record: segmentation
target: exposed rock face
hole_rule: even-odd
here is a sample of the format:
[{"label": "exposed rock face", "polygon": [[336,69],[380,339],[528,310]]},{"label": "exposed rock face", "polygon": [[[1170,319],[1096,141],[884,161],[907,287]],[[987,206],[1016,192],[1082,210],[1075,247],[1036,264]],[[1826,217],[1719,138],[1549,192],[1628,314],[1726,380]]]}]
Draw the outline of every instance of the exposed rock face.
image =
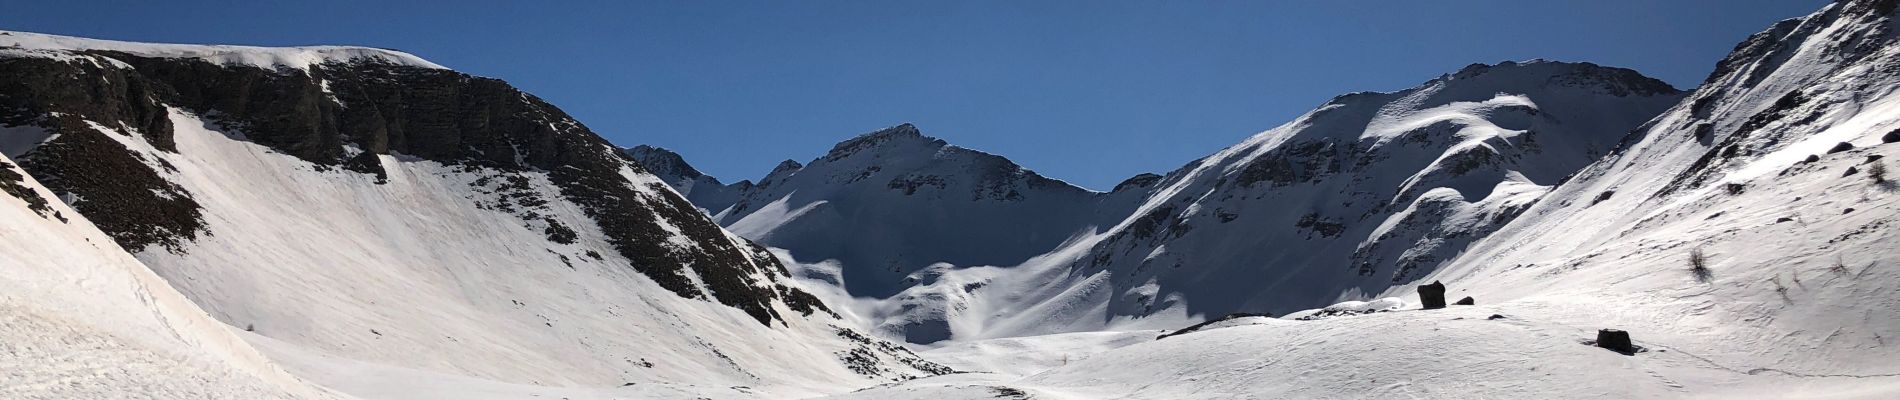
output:
[{"label": "exposed rock face", "polygon": [[[736,240],[661,183],[638,179],[647,173],[618,155],[615,148],[560,110],[501,81],[454,72],[364,59],[274,70],[187,58],[149,57],[114,51],[75,51],[52,57],[0,57],[0,126],[28,126],[46,130],[51,138],[22,151],[21,165],[54,190],[72,197],[74,206],[130,250],[157,246],[175,253],[189,252],[189,242],[206,232],[194,196],[164,178],[171,166],[129,147],[149,145],[152,151],[173,152],[168,106],[209,117],[229,133],[306,161],[317,171],[339,169],[384,176],[373,155],[398,155],[445,163],[505,179],[525,171],[544,171],[563,197],[582,207],[634,269],[682,297],[708,299],[743,310],[763,324],[780,318],[770,304],[810,295],[770,283],[785,272],[775,258],[742,240]],[[553,242],[573,241],[571,230],[524,207],[520,214],[527,223],[543,224]],[[812,301],[795,301],[806,314],[824,306]],[[140,141],[115,138],[121,131],[139,135]],[[536,206],[546,201],[527,198],[522,203]],[[682,238],[694,246],[671,245]]]},{"label": "exposed rock face", "polygon": [[0,160],[0,192],[26,202],[28,209],[45,218],[56,218],[65,223],[65,218],[56,211],[50,208],[46,199],[42,197],[23,184],[25,176],[16,171],[17,166]]},{"label": "exposed rock face", "polygon": [[[157,82],[125,68],[117,60],[95,57],[72,61],[32,57],[0,58],[0,119],[0,125],[43,130],[55,139],[31,144],[29,149],[8,149],[8,153],[31,153],[17,159],[23,167],[52,189],[63,194],[105,232],[129,250],[157,246],[172,252],[182,251],[184,243],[203,233],[199,207],[189,194],[160,175],[171,167],[160,160],[146,157],[126,146],[145,144],[157,151],[174,152],[165,106],[158,100],[166,90]],[[101,126],[139,135],[143,140],[132,144],[94,127]]]}]

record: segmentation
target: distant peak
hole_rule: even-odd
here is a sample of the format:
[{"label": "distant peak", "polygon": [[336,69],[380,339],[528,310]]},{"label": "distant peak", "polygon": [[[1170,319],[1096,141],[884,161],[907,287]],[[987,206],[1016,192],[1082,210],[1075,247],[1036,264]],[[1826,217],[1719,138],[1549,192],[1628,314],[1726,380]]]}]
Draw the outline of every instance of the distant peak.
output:
[{"label": "distant peak", "polygon": [[787,159],[778,164],[768,175],[775,175],[783,172],[799,170],[803,168],[803,164],[791,159]]},{"label": "distant peak", "polygon": [[921,132],[917,127],[910,123],[906,122],[901,124],[874,132],[870,135],[877,135],[882,134],[902,136],[921,136]]},{"label": "distant peak", "polygon": [[677,153],[667,149],[642,144],[631,148],[623,148],[622,152],[636,161],[649,171],[662,176],[679,177],[695,179],[705,175],[697,170],[684,160],[682,156]]},{"label": "distant peak", "polygon": [[1142,173],[1129,178],[1117,184],[1112,190],[1112,192],[1120,192],[1128,189],[1137,188],[1147,188],[1152,186],[1163,178],[1161,175],[1150,173]]},{"label": "distant peak", "polygon": [[840,142],[821,159],[828,161],[834,161],[845,158],[871,148],[875,148],[891,143],[922,143],[932,147],[942,147],[948,144],[943,140],[923,135],[917,127],[909,123],[904,123],[899,125],[886,128],[868,133]]},{"label": "distant peak", "polygon": [[1601,92],[1618,96],[1650,96],[1672,94],[1682,92],[1669,84],[1630,69],[1604,66],[1588,62],[1570,62],[1539,59],[1522,61],[1505,61],[1494,64],[1475,63],[1434,80],[1449,85],[1509,83],[1540,79],[1547,85],[1593,88]]}]

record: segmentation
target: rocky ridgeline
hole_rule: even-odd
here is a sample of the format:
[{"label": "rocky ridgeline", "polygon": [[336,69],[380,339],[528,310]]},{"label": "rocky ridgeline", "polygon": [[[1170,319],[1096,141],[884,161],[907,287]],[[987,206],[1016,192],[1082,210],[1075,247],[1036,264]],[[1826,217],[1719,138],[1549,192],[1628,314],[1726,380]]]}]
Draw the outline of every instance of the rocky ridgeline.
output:
[{"label": "rocky ridgeline", "polygon": [[[0,126],[33,126],[56,136],[18,157],[22,167],[55,191],[73,199],[72,205],[127,249],[161,248],[182,255],[194,238],[208,233],[193,195],[165,178],[173,167],[110,135],[134,135],[154,151],[175,153],[169,109],[187,110],[217,124],[219,130],[308,162],[316,170],[341,170],[386,177],[378,156],[394,154],[456,166],[464,172],[483,175],[478,189],[497,198],[477,201],[520,217],[525,224],[545,231],[552,243],[572,242],[573,230],[542,216],[547,199],[526,184],[525,174],[543,174],[553,187],[549,192],[581,206],[630,266],[681,297],[710,299],[742,310],[764,324],[780,318],[770,305],[782,301],[807,314],[825,308],[800,290],[757,280],[786,275],[783,266],[772,256],[743,241],[734,241],[688,202],[660,184],[630,182],[622,172],[644,173],[640,166],[623,158],[613,146],[555,107],[500,80],[368,58],[325,62],[300,69],[221,64],[194,58],[150,57],[115,51],[36,50],[37,55],[0,57]],[[697,246],[669,246],[676,232]],[[696,274],[705,291],[687,275]]]}]

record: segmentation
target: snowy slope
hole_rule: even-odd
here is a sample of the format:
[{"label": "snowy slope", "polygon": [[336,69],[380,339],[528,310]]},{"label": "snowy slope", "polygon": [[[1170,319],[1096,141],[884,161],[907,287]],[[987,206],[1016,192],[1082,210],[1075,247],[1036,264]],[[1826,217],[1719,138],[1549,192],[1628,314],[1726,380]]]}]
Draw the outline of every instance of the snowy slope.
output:
[{"label": "snowy slope", "polygon": [[[900,348],[853,333],[811,295],[786,282],[784,266],[762,248],[722,230],[665,185],[561,111],[503,83],[420,64],[315,50],[127,44],[9,32],[30,39],[0,51],[0,144],[28,172],[218,321],[253,331],[275,356],[299,360],[341,358],[346,364],[298,362],[287,366],[332,388],[365,388],[325,366],[364,364],[430,376],[452,376],[507,387],[603,387],[662,382],[714,397],[758,397],[738,388],[775,388],[777,395],[815,393],[945,371]],[[309,56],[301,66],[288,56]]]},{"label": "snowy slope", "polygon": [[0,298],[0,342],[6,345],[0,356],[0,398],[123,398],[142,396],[165,398],[329,398],[326,392],[291,376],[192,303],[81,216],[16,167],[9,158],[0,155],[0,239]]},{"label": "snowy slope", "polygon": [[1629,356],[1583,344],[1604,324],[1661,323],[1673,318],[1665,315],[1603,314],[1598,305],[1554,299],[1429,311],[1415,310],[1311,321],[1259,318],[1245,324],[1144,342],[1097,353],[1073,356],[1067,364],[1031,373],[954,374],[879,386],[826,399],[928,398],[933,399],[1095,399],[1428,398],[1653,399],[1710,398],[1880,399],[1900,392],[1900,380],[1890,376],[1818,375],[1730,364],[1710,358],[1721,354],[1677,346],[1700,338],[1639,332],[1636,340],[1648,350]]},{"label": "snowy slope", "polygon": [[[1464,283],[1471,291],[1502,299],[1566,293],[1610,303],[1609,309],[1671,317],[1628,327],[1633,332],[1654,331],[1687,336],[1679,345],[1739,370],[1764,369],[1795,376],[1900,374],[1891,337],[1900,330],[1900,275],[1889,267],[1900,261],[1900,240],[1892,228],[1900,209],[1894,182],[1875,180],[1868,171],[1899,156],[1900,83],[1891,72],[1900,67],[1900,43],[1895,40],[1896,15],[1893,1],[1837,2],[1805,18],[1784,21],[1738,45],[1695,94],[1651,123],[1621,151],[1592,165],[1491,240],[1485,240],[1430,279]],[[1688,264],[1692,249],[1701,249],[1708,259],[1706,272],[1693,272]]]}]

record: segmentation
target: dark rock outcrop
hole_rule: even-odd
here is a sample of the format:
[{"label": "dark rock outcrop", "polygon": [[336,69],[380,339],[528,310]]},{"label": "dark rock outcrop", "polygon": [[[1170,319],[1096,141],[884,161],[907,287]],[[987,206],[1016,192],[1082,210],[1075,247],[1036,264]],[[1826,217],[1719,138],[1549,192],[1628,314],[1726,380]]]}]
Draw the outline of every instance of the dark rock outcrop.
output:
[{"label": "dark rock outcrop", "polygon": [[61,222],[65,222],[65,218],[52,209],[46,199],[23,184],[25,177],[15,170],[15,166],[10,163],[0,162],[0,192],[26,202],[27,208],[44,218],[49,217],[57,217]]},{"label": "dark rock outcrop", "polygon": [[1274,315],[1263,313],[1234,313],[1200,323],[1181,329],[1161,334],[1156,337],[1156,340],[1164,339],[1168,337],[1189,333],[1196,332],[1209,325],[1220,322],[1239,318],[1256,317],[1265,317],[1270,318]]},{"label": "dark rock outcrop", "polygon": [[1122,192],[1126,190],[1141,189],[1151,188],[1163,178],[1161,175],[1150,173],[1142,173],[1124,180],[1116,185],[1111,192]]},{"label": "dark rock outcrop", "polygon": [[1624,331],[1616,329],[1600,329],[1593,345],[1606,349],[1627,355],[1633,354],[1639,350],[1633,343],[1628,333]]},{"label": "dark rock outcrop", "polygon": [[1423,310],[1438,309],[1445,308],[1446,304],[1445,298],[1446,288],[1441,282],[1435,281],[1433,283],[1419,286],[1417,290]]},{"label": "dark rock outcrop", "polygon": [[1453,303],[1455,305],[1464,305],[1468,306],[1471,305],[1475,305],[1475,300],[1473,297],[1467,296]]},{"label": "dark rock outcrop", "polygon": [[162,84],[137,73],[103,63],[24,57],[0,59],[0,126],[35,126],[57,136],[15,160],[51,191],[71,200],[73,206],[122,246],[136,251],[153,245],[172,252],[181,252],[184,244],[204,233],[200,207],[190,194],[160,175],[172,166],[128,148],[109,135],[136,135],[160,152],[175,152],[171,123],[165,105],[158,100],[165,91]]},{"label": "dark rock outcrop", "polygon": [[1829,149],[1826,153],[1831,154],[1852,150],[1855,147],[1851,144],[1846,142],[1841,142]]}]

